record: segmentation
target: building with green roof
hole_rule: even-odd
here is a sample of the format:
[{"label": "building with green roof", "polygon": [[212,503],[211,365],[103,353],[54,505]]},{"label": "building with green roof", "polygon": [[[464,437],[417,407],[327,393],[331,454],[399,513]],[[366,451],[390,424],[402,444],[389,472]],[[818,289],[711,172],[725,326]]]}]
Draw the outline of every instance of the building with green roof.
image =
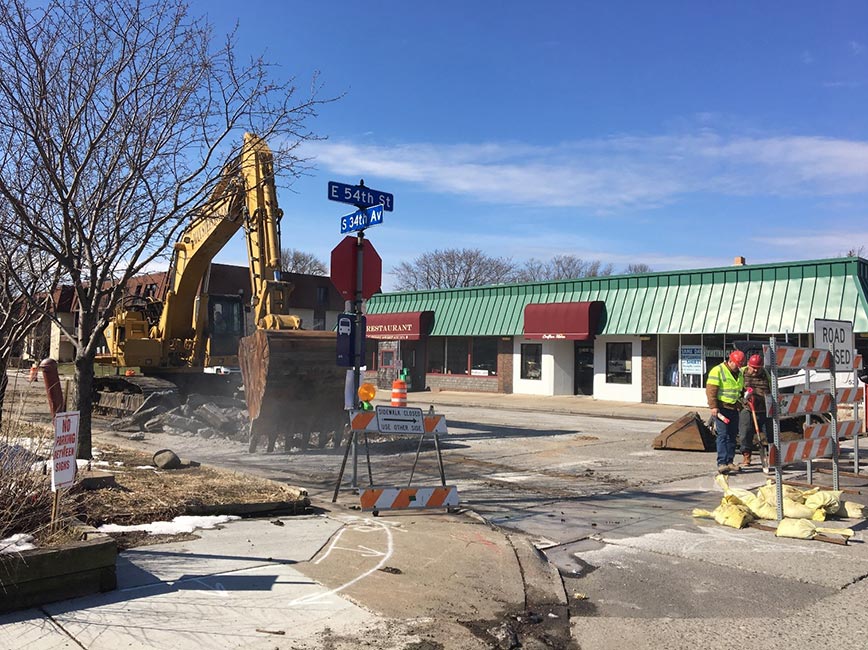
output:
[{"label": "building with green roof", "polygon": [[731,267],[586,278],[573,280],[378,294],[367,303],[368,338],[379,345],[369,345],[368,368],[376,371],[381,385],[388,385],[401,367],[408,370],[412,390],[445,389],[547,395],[591,395],[600,399],[704,406],[704,378],[707,370],[724,359],[736,341],[768,342],[770,336],[801,346],[813,345],[814,319],[851,321],[857,350],[868,358],[868,260],[852,257],[798,262],[748,265],[739,257]]}]

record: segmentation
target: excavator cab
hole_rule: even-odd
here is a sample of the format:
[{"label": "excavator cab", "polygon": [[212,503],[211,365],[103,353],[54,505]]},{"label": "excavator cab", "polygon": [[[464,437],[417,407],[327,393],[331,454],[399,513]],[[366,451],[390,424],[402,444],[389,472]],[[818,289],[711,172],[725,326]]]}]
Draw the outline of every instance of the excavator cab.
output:
[{"label": "excavator cab", "polygon": [[240,340],[246,335],[242,299],[240,295],[208,295],[208,320],[206,328],[207,334],[205,368],[216,367],[230,368],[234,371],[239,371],[237,354]]}]

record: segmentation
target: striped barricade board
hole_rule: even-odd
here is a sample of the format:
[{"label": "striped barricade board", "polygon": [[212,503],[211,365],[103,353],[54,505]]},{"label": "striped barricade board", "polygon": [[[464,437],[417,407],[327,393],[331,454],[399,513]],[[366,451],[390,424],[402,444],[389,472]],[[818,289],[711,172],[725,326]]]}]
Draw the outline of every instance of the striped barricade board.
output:
[{"label": "striped barricade board", "polygon": [[391,510],[441,508],[450,508],[459,506],[459,496],[456,486],[420,487],[371,487],[359,487],[360,502],[362,511],[372,511],[376,513],[380,511]]},{"label": "striped barricade board", "polygon": [[[776,351],[776,367],[781,368],[814,369],[819,370],[830,370],[832,357],[830,350],[815,348],[785,347],[778,347]],[[846,367],[839,364],[836,368],[837,371],[842,371],[862,368],[862,355],[853,355],[853,365]],[[763,349],[766,366],[770,365],[771,357],[771,347],[764,344]]]},{"label": "striped barricade board", "polygon": [[[781,368],[829,369],[831,362],[831,354],[829,350],[814,348],[786,347],[778,347],[776,351],[775,366]],[[766,366],[771,366],[771,348],[767,345],[763,346],[764,357]]]},{"label": "striped barricade board", "polygon": [[[820,414],[830,412],[832,408],[832,397],[829,391],[811,391],[789,394],[784,394],[779,397],[778,416],[784,418],[810,414]],[[774,403],[772,399],[766,399],[766,411],[768,416],[773,416]]]},{"label": "striped barricade board", "polygon": [[[781,451],[781,465],[785,465],[796,462],[831,456],[833,451],[832,437],[826,437],[814,438],[781,443],[780,447]],[[777,449],[775,445],[770,445],[769,450],[769,466],[777,464]]]},{"label": "striped barricade board", "polygon": [[[813,439],[818,438],[831,437],[832,433],[832,424],[827,422],[822,423],[807,425],[804,430],[804,439]],[[860,421],[856,420],[846,420],[837,422],[837,433],[839,439],[852,438],[859,431]]]},{"label": "striped barricade board", "polygon": [[864,387],[849,387],[847,388],[838,388],[836,392],[836,400],[838,404],[851,404],[861,402],[863,395]]},{"label": "striped barricade board", "polygon": [[[423,415],[422,409],[409,409],[405,408],[395,409],[385,406],[385,410],[375,411],[364,411],[352,410],[350,414],[350,424],[353,431],[373,433],[385,433],[393,435],[411,435],[434,434],[443,435],[448,434],[448,430],[445,415]],[[388,420],[392,411],[400,410],[402,415],[406,412],[413,412],[408,420],[412,420],[418,411],[419,422],[408,422],[406,429],[412,430],[400,430],[396,428],[396,424]]]}]

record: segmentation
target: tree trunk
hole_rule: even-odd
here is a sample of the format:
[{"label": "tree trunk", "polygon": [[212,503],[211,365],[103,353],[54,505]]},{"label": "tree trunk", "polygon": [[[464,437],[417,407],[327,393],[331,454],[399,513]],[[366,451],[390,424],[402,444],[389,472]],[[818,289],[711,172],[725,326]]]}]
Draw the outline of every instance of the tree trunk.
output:
[{"label": "tree trunk", "polygon": [[8,378],[7,374],[8,360],[6,356],[0,356],[0,426],[2,428],[6,393],[8,386]]},{"label": "tree trunk", "polygon": [[78,356],[75,360],[75,378],[73,391],[75,399],[71,399],[67,396],[68,403],[75,404],[75,408],[80,412],[78,458],[88,460],[92,458],[92,405],[93,399],[94,365],[93,355],[88,356]]}]

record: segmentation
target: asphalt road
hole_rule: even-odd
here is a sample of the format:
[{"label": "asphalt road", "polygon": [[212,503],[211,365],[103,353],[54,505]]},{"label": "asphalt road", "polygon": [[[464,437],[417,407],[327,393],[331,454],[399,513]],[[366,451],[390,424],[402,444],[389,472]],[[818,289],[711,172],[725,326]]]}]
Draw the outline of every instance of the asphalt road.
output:
[{"label": "asphalt road", "polygon": [[[658,422],[552,413],[444,406],[450,433],[441,445],[447,483],[458,486],[462,504],[492,524],[528,534],[561,574],[570,602],[572,634],[581,648],[747,648],[808,648],[822,636],[823,643],[868,644],[868,613],[863,606],[868,572],[868,549],[863,542],[864,522],[849,522],[858,534],[848,546],[776,538],[767,531],[729,529],[691,515],[693,508],[713,509],[723,496],[714,482],[714,453],[654,451],[650,443],[663,427]],[[248,454],[241,444],[159,434],[145,441],[149,445],[169,446],[181,455],[306,487],[317,504],[329,508],[342,458],[341,450]],[[405,439],[369,442],[370,472],[376,485],[406,485],[415,461],[417,440]],[[425,441],[415,467],[413,484],[434,485],[439,483],[436,449]],[[731,480],[734,486],[754,488],[767,478],[756,468]],[[357,480],[363,486],[369,481],[365,444],[358,444]],[[352,462],[348,465],[338,502],[346,507],[356,500],[349,488]],[[800,470],[788,472],[790,478],[799,478]]]}]

